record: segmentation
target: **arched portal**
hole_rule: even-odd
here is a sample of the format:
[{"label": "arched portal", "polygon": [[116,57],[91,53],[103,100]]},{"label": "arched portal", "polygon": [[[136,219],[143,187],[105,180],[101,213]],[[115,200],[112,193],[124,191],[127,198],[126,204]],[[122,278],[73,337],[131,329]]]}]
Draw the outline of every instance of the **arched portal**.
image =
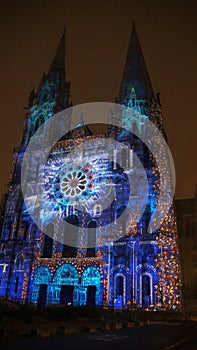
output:
[{"label": "arched portal", "polygon": [[76,269],[73,265],[69,264],[62,264],[56,271],[54,277],[54,299],[55,303],[58,303],[71,306],[76,303],[77,303],[77,298],[76,287],[78,283],[78,273]]},{"label": "arched portal", "polygon": [[120,308],[121,310],[124,306],[126,301],[126,278],[124,274],[122,273],[117,273],[114,277],[114,304],[115,308]]},{"label": "arched portal", "polygon": [[49,268],[45,266],[40,266],[36,271],[34,275],[34,278],[32,291],[32,295],[31,299],[33,303],[40,305],[45,305],[47,302],[47,296],[48,286],[50,282],[51,278]]},{"label": "arched portal", "polygon": [[93,266],[89,266],[89,267],[85,269],[82,275],[82,286],[85,287],[86,293],[86,302],[85,300],[86,305],[95,306],[100,305],[100,274],[97,268]]},{"label": "arched portal", "polygon": [[153,287],[152,276],[150,273],[146,272],[140,275],[140,285],[141,297],[140,304],[141,304],[143,308],[148,308],[153,302]]}]

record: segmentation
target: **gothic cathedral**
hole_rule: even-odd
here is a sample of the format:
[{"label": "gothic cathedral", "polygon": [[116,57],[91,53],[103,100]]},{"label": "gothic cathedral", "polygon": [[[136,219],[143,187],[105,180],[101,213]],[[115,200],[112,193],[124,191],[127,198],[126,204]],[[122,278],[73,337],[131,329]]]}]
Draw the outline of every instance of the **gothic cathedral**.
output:
[{"label": "gothic cathedral", "polygon": [[[14,149],[12,172],[4,195],[1,202],[0,223],[0,297],[6,297],[16,302],[30,302],[38,305],[61,304],[73,306],[87,305],[121,309],[134,308],[149,310],[181,310],[181,292],[182,286],[177,229],[173,204],[166,215],[160,227],[153,232],[147,230],[159,192],[159,175],[151,153],[143,142],[134,134],[125,131],[124,126],[133,123],[138,132],[143,132],[143,125],[138,125],[134,114],[140,112],[145,118],[149,118],[166,138],[162,122],[162,113],[159,95],[154,93],[136,31],[133,24],[120,91],[116,101],[117,105],[128,106],[133,110],[133,118],[125,117],[120,127],[109,126],[102,136],[106,141],[105,150],[110,151],[107,141],[113,138],[120,146],[122,164],[117,163],[108,159],[99,160],[99,153],[92,149],[90,142],[99,142],[100,137],[91,131],[91,127],[81,119],[67,134],[56,142],[51,149],[44,168],[45,190],[45,204],[42,208],[37,205],[40,199],[36,197],[32,209],[35,216],[45,221],[45,231],[36,224],[24,200],[24,193],[21,188],[21,170],[25,152],[29,142],[42,125],[54,115],[72,108],[70,100],[70,82],[66,80],[65,67],[65,32],[64,32],[47,74],[44,74],[37,90],[30,93],[20,147]],[[136,170],[134,153],[140,159],[148,181],[147,205],[139,221],[134,224],[134,220],[138,213],[137,204],[129,214],[125,222],[119,223],[118,219],[124,211],[130,199],[140,203],[144,189],[140,174],[136,187],[129,188],[129,180]],[[39,166],[43,153],[38,141],[38,146],[30,160],[28,171],[27,191],[29,200],[34,197],[40,184],[38,180]],[[57,231],[64,237],[73,237],[77,231],[81,231],[77,239],[86,239],[85,245],[76,241],[72,244],[63,239],[57,239]],[[102,229],[111,221],[110,234],[112,238],[106,244],[102,243]],[[61,211],[61,220],[70,224],[61,230],[51,214]],[[104,194],[113,192],[112,202],[107,204],[102,201]],[[75,159],[69,156],[79,145],[83,145],[81,153],[75,152]],[[81,201],[85,203],[85,212],[79,210]],[[72,116],[68,114],[68,127],[70,128]],[[79,156],[81,166],[76,166],[75,161]],[[117,232],[121,234],[119,239]]]}]

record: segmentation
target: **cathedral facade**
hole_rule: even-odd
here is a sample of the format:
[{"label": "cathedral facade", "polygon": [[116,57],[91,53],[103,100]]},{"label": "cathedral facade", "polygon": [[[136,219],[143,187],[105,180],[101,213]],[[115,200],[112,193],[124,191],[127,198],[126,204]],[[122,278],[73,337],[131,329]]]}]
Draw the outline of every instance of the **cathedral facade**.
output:
[{"label": "cathedral facade", "polygon": [[[162,122],[162,114],[159,94],[154,93],[135,28],[133,25],[119,96],[116,99],[116,103],[133,109],[132,120],[130,115],[124,116],[119,127],[109,125],[106,131],[101,135],[94,134],[82,119],[70,132],[53,145],[46,162],[44,171],[46,200],[44,207],[36,206],[40,198],[35,198],[32,211],[46,225],[44,230],[34,222],[24,200],[24,193],[21,189],[21,171],[24,157],[29,141],[40,127],[55,114],[72,107],[70,101],[70,85],[65,76],[65,33],[63,34],[48,73],[43,75],[37,91],[30,93],[20,148],[14,149],[12,171],[9,183],[1,203],[0,232],[0,297],[7,297],[16,302],[31,302],[38,305],[63,304],[72,306],[87,305],[124,309],[135,308],[162,310],[181,310],[181,295],[182,285],[176,221],[173,204],[160,227],[152,232],[147,231],[159,194],[159,172],[151,153],[143,142],[134,134],[125,131],[126,126],[132,124],[143,134],[143,125],[139,125],[135,119],[135,113],[140,113],[145,118],[149,118],[166,138]],[[26,185],[29,200],[35,196],[36,190],[40,185],[38,180],[39,166],[44,153],[38,139],[38,146],[30,160]],[[148,181],[148,189],[147,204],[141,218],[135,223],[138,212],[138,204],[143,200],[144,184],[141,180],[142,174],[135,160],[134,153],[140,159]],[[112,139],[120,144],[118,151],[121,155],[121,163],[115,162],[116,153],[107,142]],[[70,224],[69,229],[61,228],[61,223],[54,222],[52,212],[61,211],[61,220]],[[131,197],[134,204],[123,222],[117,221],[128,205]],[[102,243],[103,229],[108,223],[112,223],[107,234],[109,239],[106,244]],[[139,180],[134,188],[129,188],[129,180],[137,171]],[[114,199],[107,205],[103,200],[107,193]],[[79,203],[82,199],[86,205],[85,211],[79,211]],[[69,156],[79,145],[83,145],[75,156]],[[91,148],[94,141],[100,148]],[[68,116],[69,129],[72,116]],[[105,142],[98,145],[102,136]],[[63,239],[70,235],[70,241]],[[76,232],[80,232],[72,242]],[[108,154],[112,154],[112,161]]]}]

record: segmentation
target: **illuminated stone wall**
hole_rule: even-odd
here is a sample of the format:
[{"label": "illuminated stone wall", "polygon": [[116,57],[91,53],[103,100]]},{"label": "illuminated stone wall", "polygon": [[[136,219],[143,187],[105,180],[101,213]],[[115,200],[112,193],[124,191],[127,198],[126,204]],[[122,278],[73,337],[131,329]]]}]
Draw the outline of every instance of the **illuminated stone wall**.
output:
[{"label": "illuminated stone wall", "polygon": [[[32,91],[29,98],[29,103],[25,120],[21,146],[13,151],[13,165],[9,184],[1,206],[0,225],[1,232],[0,241],[0,297],[8,297],[15,301],[31,302],[38,304],[90,305],[117,308],[138,308],[160,310],[176,310],[181,308],[181,296],[182,278],[180,269],[176,220],[173,207],[169,211],[159,229],[149,234],[147,228],[160,193],[159,172],[152,155],[143,142],[134,135],[125,131],[131,123],[143,135],[146,131],[143,123],[137,125],[134,112],[141,112],[145,121],[149,117],[163,134],[161,107],[158,99],[146,97],[146,91],[141,88],[147,84],[139,84],[142,97],[138,98],[138,92],[130,81],[126,81],[127,95],[119,102],[133,109],[132,117],[126,114],[122,115],[120,128],[115,130],[112,126],[105,135],[93,135],[85,125],[77,125],[71,134],[57,142],[52,149],[45,165],[45,205],[38,210],[32,203],[32,212],[39,216],[48,231],[44,233],[32,220],[26,209],[21,191],[21,165],[26,147],[30,138],[45,121],[57,112],[70,107],[69,96],[70,83],[65,80],[63,73],[56,70],[53,62],[53,69],[43,76],[37,92]],[[124,164],[116,164],[107,158],[113,150],[105,144],[105,157],[101,146],[101,152],[94,152],[89,141],[99,142],[99,136],[108,139],[112,137],[120,143],[120,153],[125,145],[122,161],[129,160]],[[71,233],[62,231],[52,220],[56,210],[60,211],[64,220],[71,223],[78,232],[78,242],[74,241],[72,247],[57,239],[57,231],[63,236]],[[27,185],[28,199],[31,204],[31,195],[40,184],[36,181],[39,170],[37,166],[43,157],[43,149],[39,146],[36,152],[36,159],[32,157],[30,168],[26,169],[29,181]],[[144,185],[140,180],[143,176],[143,172],[133,158],[135,153],[143,165],[148,182],[148,200],[144,213],[136,225],[134,221],[138,216],[138,206],[143,200]],[[83,154],[78,154],[77,159],[81,160],[81,166],[77,167],[74,159],[67,157],[72,150],[85,143]],[[132,209],[127,216],[126,222],[120,223],[116,221],[128,205],[131,190]],[[108,244],[102,245],[102,228],[111,223],[106,235],[113,237]],[[106,208],[103,199],[106,193],[113,194],[114,200]],[[84,199],[88,200],[85,214],[76,208]],[[139,180],[133,188],[129,189],[129,180],[135,175]],[[87,242],[91,240],[96,243],[96,247],[87,247]],[[93,238],[88,237],[87,228],[93,229]],[[158,155],[163,152],[158,146]],[[68,115],[68,129],[71,121]],[[126,78],[131,70],[126,71]],[[119,233],[121,238],[115,239]],[[149,81],[149,95],[151,90]],[[115,185],[113,190],[111,183]],[[165,209],[161,207],[161,213]]]}]

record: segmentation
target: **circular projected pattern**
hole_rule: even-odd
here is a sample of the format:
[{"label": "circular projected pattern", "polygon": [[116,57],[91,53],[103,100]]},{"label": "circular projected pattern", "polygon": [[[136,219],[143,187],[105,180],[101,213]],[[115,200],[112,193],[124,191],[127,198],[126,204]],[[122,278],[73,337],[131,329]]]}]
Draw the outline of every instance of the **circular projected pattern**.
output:
[{"label": "circular projected pattern", "polygon": [[69,196],[73,197],[82,193],[82,192],[85,188],[87,184],[87,180],[85,174],[80,170],[78,171],[72,171],[68,173],[63,172],[62,175],[62,179],[60,184],[61,188],[61,189],[65,196]]},{"label": "circular projected pattern", "polygon": [[83,168],[71,166],[66,166],[62,167],[60,171],[53,184],[53,189],[56,200],[60,203],[64,205],[73,205],[78,203],[83,200],[87,200],[93,193],[94,184],[93,181],[93,173],[90,168],[90,164],[86,164]]}]

